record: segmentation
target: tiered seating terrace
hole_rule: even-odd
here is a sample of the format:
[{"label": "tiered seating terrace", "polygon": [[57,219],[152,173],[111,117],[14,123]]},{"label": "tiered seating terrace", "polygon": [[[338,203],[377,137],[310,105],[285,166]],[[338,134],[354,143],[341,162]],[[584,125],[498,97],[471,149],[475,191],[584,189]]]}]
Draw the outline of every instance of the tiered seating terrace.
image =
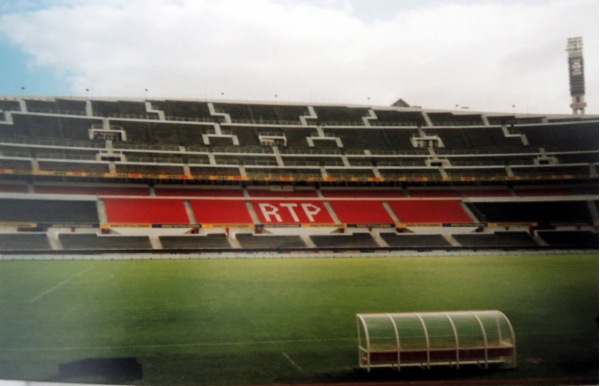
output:
[{"label": "tiered seating terrace", "polygon": [[371,125],[392,126],[410,126],[419,127],[427,125],[427,123],[421,111],[409,111],[387,110],[374,109],[374,112],[378,119],[372,122]]},{"label": "tiered seating terrace", "polygon": [[21,232],[19,233],[0,233],[0,251],[48,251],[52,250],[46,233],[29,233]]},{"label": "tiered seating terrace", "polygon": [[306,248],[306,245],[299,236],[293,235],[257,235],[242,233],[235,236],[243,249],[263,249],[267,250],[288,249],[297,249]]},{"label": "tiered seating terrace", "polygon": [[33,223],[81,225],[88,224],[99,224],[99,219],[95,201],[65,200],[23,199],[16,199],[0,198],[0,222],[11,223]]},{"label": "tiered seating terrace", "polygon": [[198,122],[207,121],[214,121],[218,122],[219,118],[211,115],[208,106],[207,102],[189,101],[167,100],[161,101],[152,99],[151,104],[154,110],[158,110],[163,112],[167,120],[198,121]]},{"label": "tiered seating terrace", "polygon": [[593,220],[588,205],[587,201],[573,201],[562,200],[558,201],[529,201],[507,202],[471,202],[467,204],[473,214],[477,216],[480,221],[486,222],[517,223],[559,224],[563,223],[568,224],[592,224]]},{"label": "tiered seating terrace", "polygon": [[110,235],[104,235],[100,236],[95,234],[75,233],[66,233],[62,234],[59,234],[59,239],[62,245],[63,249],[68,250],[137,250],[152,249],[152,247],[148,236],[132,236]]},{"label": "tiered seating terrace", "polygon": [[197,249],[201,250],[208,249],[222,249],[226,250],[232,248],[226,234],[209,234],[205,236],[194,235],[172,236],[160,236],[159,239],[163,249],[170,250],[180,250]]},{"label": "tiered seating terrace", "polygon": [[549,245],[556,247],[564,247],[577,248],[586,247],[592,249],[598,249],[599,245],[599,237],[598,232],[577,230],[541,230],[536,233]]},{"label": "tiered seating terrace", "polygon": [[319,248],[345,249],[348,248],[375,248],[379,246],[377,244],[370,234],[366,233],[356,233],[349,235],[314,235],[310,236],[311,241]]},{"label": "tiered seating terrace", "polygon": [[379,234],[385,242],[391,247],[402,248],[447,248],[452,246],[442,235],[436,234],[400,234],[389,232],[383,232]]},{"label": "tiered seating terrace", "polygon": [[362,118],[368,116],[368,108],[356,108],[337,106],[314,106],[314,109],[317,115],[317,121],[319,125],[338,126],[365,126]]},{"label": "tiered seating terrace", "polygon": [[[4,202],[0,223],[87,224],[106,222],[111,226],[146,225],[189,227],[250,227],[370,226],[473,225],[492,223],[558,224],[597,226],[597,202],[587,197],[564,201],[539,198],[563,195],[597,195],[597,189],[582,189],[581,182],[598,181],[598,117],[569,117],[437,111],[406,107],[375,108],[316,105],[293,105],[161,100],[89,100],[73,98],[0,98],[0,176],[26,181],[14,191],[0,188],[5,201],[19,193],[70,196],[67,200],[48,200],[48,196]],[[549,181],[573,183],[565,194],[558,188],[530,193],[518,185],[542,183]],[[466,244],[481,242],[483,247],[519,242],[497,239],[509,236],[483,233],[464,240]],[[241,187],[270,186],[274,181],[291,187],[304,186],[312,193],[260,191]],[[140,191],[118,191],[94,183],[143,181]],[[341,187],[345,185],[366,188],[369,193],[350,195],[319,188]],[[389,236],[391,243],[427,243],[426,238],[399,235]],[[276,236],[266,234],[249,238],[247,243],[278,242]],[[211,191],[212,184],[229,184],[236,187],[236,193]],[[371,191],[374,186],[401,187],[397,194]],[[109,131],[106,137],[90,138],[92,129]],[[202,190],[195,186],[183,189],[179,182],[206,184]],[[286,139],[272,142],[259,139],[268,134]],[[351,236],[348,245],[373,246],[373,242],[354,242]],[[433,245],[447,246],[447,239],[428,240]],[[205,236],[188,236],[206,246]],[[122,131],[122,136],[112,136],[113,131]],[[518,197],[533,197],[523,203]]]},{"label": "tiered seating terrace", "polygon": [[580,123],[518,126],[511,129],[511,133],[518,133],[526,136],[530,146],[534,148],[539,148],[568,150],[598,150],[599,136],[598,130],[589,130],[589,123],[582,122]]},{"label": "tiered seating terrace", "polygon": [[480,248],[484,247],[489,248],[506,248],[529,247],[537,247],[538,245],[532,237],[525,232],[496,232],[492,234],[480,234],[476,233],[470,234],[458,234],[453,237],[464,247],[475,247]]},{"label": "tiered seating terrace", "polygon": [[138,117],[142,117],[146,115],[146,111],[145,104],[140,101],[112,101],[92,100],[92,111],[95,116],[110,117],[121,117],[125,116]]}]

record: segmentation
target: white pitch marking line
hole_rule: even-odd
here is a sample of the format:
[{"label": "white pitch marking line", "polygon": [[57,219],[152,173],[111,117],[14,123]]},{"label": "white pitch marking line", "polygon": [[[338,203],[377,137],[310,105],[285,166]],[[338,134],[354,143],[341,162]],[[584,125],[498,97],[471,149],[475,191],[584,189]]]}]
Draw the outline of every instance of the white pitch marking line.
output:
[{"label": "white pitch marking line", "polygon": [[340,342],[355,341],[355,338],[341,338],[337,339],[311,339],[289,340],[277,340],[248,342],[209,342],[187,343],[156,344],[138,345],[108,346],[66,347],[41,347],[19,348],[4,348],[0,347],[0,352],[18,352],[41,351],[77,351],[82,350],[87,351],[91,350],[140,349],[169,348],[182,347],[208,347],[250,345],[266,345],[287,343]]},{"label": "white pitch marking line", "polygon": [[301,367],[294,362],[289,355],[284,352],[282,352],[283,356],[290,362],[292,366],[296,368],[297,370],[301,372],[303,371]]},{"label": "white pitch marking line", "polygon": [[80,272],[74,274],[68,278],[47,290],[33,298],[28,303],[32,303],[51,293],[52,292],[80,276],[88,272],[94,268],[94,266]]}]

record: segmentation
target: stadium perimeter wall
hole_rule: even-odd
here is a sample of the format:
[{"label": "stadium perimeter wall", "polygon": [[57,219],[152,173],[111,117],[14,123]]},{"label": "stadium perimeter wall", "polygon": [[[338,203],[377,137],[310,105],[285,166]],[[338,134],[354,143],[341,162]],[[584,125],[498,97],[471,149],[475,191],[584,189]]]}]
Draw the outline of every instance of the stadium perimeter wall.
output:
[{"label": "stadium perimeter wall", "polygon": [[315,251],[280,253],[276,252],[247,252],[243,251],[229,252],[181,253],[118,253],[80,254],[16,254],[0,255],[0,261],[10,261],[25,260],[42,261],[65,260],[178,260],[201,259],[281,259],[320,258],[404,258],[439,257],[487,256],[547,255],[575,255],[598,254],[598,250],[564,249],[532,250],[458,250],[450,251],[441,249],[426,251],[392,251],[370,252],[346,251],[341,252],[327,251]]}]

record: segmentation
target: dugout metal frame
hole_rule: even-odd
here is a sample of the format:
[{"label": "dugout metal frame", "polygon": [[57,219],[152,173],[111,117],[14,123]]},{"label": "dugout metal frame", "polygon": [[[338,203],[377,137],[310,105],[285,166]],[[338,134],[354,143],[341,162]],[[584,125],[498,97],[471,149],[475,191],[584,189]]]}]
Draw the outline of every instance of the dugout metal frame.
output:
[{"label": "dugout metal frame", "polygon": [[434,312],[412,313],[389,313],[357,314],[358,349],[359,367],[369,371],[374,368],[393,368],[399,371],[404,367],[420,367],[429,369],[433,366],[449,366],[459,369],[461,365],[477,365],[487,369],[492,363],[504,368],[516,368],[517,364],[515,335],[510,321],[502,312],[495,310],[479,311]]}]

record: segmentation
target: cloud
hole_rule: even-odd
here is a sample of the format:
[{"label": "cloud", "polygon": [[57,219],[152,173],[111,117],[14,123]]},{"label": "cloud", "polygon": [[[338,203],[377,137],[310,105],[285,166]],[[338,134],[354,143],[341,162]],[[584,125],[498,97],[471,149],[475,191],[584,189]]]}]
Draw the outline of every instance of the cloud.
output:
[{"label": "cloud", "polygon": [[55,1],[41,9],[7,13],[0,18],[0,32],[33,57],[33,65],[67,73],[72,93],[81,94],[88,88],[97,96],[144,96],[176,98],[221,98],[256,100],[278,100],[310,102],[389,104],[401,97],[411,103],[426,107],[449,108],[466,105],[479,110],[509,111],[514,104],[522,112],[568,112],[569,97],[565,47],[568,36],[583,36],[590,111],[598,111],[598,3],[594,0],[530,2],[426,2],[427,6],[390,9],[386,15],[361,17],[361,1],[322,0],[302,1],[280,0],[186,0],[74,1]]}]

